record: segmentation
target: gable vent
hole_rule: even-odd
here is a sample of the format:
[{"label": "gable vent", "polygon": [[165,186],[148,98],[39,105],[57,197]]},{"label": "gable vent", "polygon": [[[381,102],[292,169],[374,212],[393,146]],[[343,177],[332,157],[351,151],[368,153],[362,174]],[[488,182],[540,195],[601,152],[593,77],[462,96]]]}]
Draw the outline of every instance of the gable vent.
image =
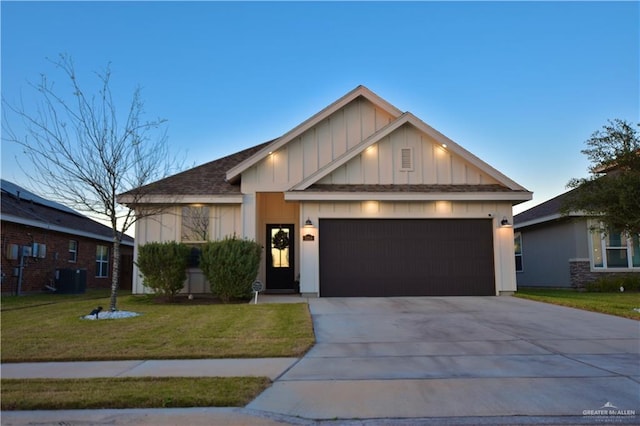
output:
[{"label": "gable vent", "polygon": [[400,156],[401,162],[400,171],[413,171],[413,148],[401,148]]}]

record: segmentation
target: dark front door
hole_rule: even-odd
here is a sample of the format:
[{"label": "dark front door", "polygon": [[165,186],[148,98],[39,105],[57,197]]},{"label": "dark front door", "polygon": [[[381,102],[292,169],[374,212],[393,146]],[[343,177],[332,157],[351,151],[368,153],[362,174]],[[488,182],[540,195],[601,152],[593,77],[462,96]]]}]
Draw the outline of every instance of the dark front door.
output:
[{"label": "dark front door", "polygon": [[266,246],[266,288],[268,291],[283,292],[292,292],[295,290],[294,263],[295,244],[294,225],[290,224],[284,225],[280,225],[268,224],[266,230],[267,239]]}]

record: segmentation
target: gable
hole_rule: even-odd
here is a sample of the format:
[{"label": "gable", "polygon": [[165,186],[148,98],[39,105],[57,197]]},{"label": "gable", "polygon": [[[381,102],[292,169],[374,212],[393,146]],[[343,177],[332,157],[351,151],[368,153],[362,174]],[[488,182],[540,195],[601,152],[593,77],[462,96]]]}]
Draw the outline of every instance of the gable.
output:
[{"label": "gable", "polygon": [[[401,115],[401,111],[363,86],[359,86],[288,132],[251,157],[227,171],[226,178],[229,181],[235,181],[246,171],[282,148],[300,136],[332,116],[337,117],[336,113],[355,101],[359,101],[363,99],[374,105],[376,110],[383,112],[382,118],[394,118]],[[352,116],[347,117],[352,125],[346,129],[351,137],[357,132],[358,127],[357,123],[351,121],[352,117],[360,115],[354,111]],[[372,121],[361,122],[362,129],[366,134],[367,130],[366,125]],[[374,117],[373,120],[379,124],[383,123]]]},{"label": "gable", "polygon": [[492,185],[500,183],[495,177],[466,160],[450,149],[409,123],[406,123],[367,147],[347,162],[316,182],[318,184],[358,185]]},{"label": "gable", "polygon": [[[287,198],[296,197],[293,193],[308,190],[313,185],[415,185],[442,185],[444,193],[447,185],[478,185],[486,187],[499,185],[518,194],[512,199],[521,201],[531,199],[530,192],[410,113],[397,115],[377,103],[376,99],[361,95],[350,98],[348,102],[335,104],[319,119],[301,129],[275,141],[239,167],[243,168],[241,192],[248,193],[262,191],[284,191],[288,193]],[[474,188],[471,192],[496,193],[493,189],[478,191]]]},{"label": "gable", "polygon": [[357,146],[393,121],[395,116],[363,96],[358,96],[345,105],[333,111],[314,125],[291,138],[287,143],[277,148],[278,144],[268,145],[266,155],[242,173],[242,192],[267,191],[285,191],[324,169],[349,152],[357,148]]}]

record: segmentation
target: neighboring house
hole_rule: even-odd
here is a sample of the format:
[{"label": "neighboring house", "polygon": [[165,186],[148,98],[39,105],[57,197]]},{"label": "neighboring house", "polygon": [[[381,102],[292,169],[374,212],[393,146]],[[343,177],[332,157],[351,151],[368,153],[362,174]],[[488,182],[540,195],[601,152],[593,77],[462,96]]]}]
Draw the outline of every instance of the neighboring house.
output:
[{"label": "neighboring house", "polygon": [[[88,218],[61,204],[42,198],[15,184],[2,179],[1,184],[2,267],[2,277],[1,290],[3,294],[29,293],[54,290],[69,293],[81,292],[88,288],[110,288],[112,263],[110,255],[113,241],[111,228]],[[124,236],[121,248],[121,271],[120,288],[131,289],[133,262],[133,238]]]},{"label": "neighboring house", "polygon": [[[410,113],[404,113],[363,86],[359,86],[279,138],[147,185],[147,198],[133,205],[131,195],[121,194],[118,200],[137,210],[153,205],[171,205],[163,214],[140,220],[136,228],[136,245],[157,241],[182,241],[192,246],[195,254],[202,243],[234,235],[255,240],[265,247],[258,277],[269,292],[300,292],[306,295],[324,296],[495,295],[514,292],[516,288],[513,254],[513,228],[501,224],[512,221],[512,205],[532,199],[531,193]],[[197,267],[195,255],[184,292],[208,292],[208,285]],[[134,273],[133,292],[147,292],[138,273]]]},{"label": "neighboring house", "polygon": [[514,217],[516,269],[517,283],[519,287],[565,287],[582,288],[588,283],[606,275],[624,272],[640,272],[640,248],[638,235],[627,238],[619,232],[609,232],[606,236],[590,230],[598,223],[579,213],[561,214],[561,208],[563,201],[570,192],[567,192],[519,214]]}]

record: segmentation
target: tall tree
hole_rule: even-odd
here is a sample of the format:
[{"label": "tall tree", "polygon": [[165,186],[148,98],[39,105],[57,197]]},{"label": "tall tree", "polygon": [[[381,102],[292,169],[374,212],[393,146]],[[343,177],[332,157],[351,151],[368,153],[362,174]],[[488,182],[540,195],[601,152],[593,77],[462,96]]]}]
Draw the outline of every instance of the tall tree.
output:
[{"label": "tall tree", "polygon": [[[135,213],[117,202],[117,195],[126,191],[136,200],[144,197],[145,185],[169,175],[179,167],[174,156],[169,155],[164,119],[144,120],[144,107],[140,87],[136,88],[123,113],[118,112],[111,87],[111,73],[109,65],[104,72],[95,73],[98,80],[97,90],[92,94],[85,91],[79,83],[72,58],[64,53],[51,62],[69,81],[70,94],[60,91],[43,74],[39,83],[29,85],[37,92],[38,106],[32,113],[22,103],[15,105],[3,99],[3,139],[21,145],[31,164],[30,173],[34,181],[48,197],[109,223],[113,231],[112,267],[110,309],[116,310],[120,270],[120,246],[124,235],[138,219],[160,212],[149,209]],[[19,134],[13,131],[6,115],[7,111],[16,115],[24,123],[24,131]]]},{"label": "tall tree", "polygon": [[623,119],[610,120],[599,130],[593,133],[586,143],[588,148],[580,151],[589,157],[591,164],[589,177],[572,179],[567,186],[575,189],[569,192],[562,207],[563,212],[579,211],[598,218],[601,223],[599,231],[606,233],[610,230],[632,234],[640,234],[640,139],[637,128]]}]

